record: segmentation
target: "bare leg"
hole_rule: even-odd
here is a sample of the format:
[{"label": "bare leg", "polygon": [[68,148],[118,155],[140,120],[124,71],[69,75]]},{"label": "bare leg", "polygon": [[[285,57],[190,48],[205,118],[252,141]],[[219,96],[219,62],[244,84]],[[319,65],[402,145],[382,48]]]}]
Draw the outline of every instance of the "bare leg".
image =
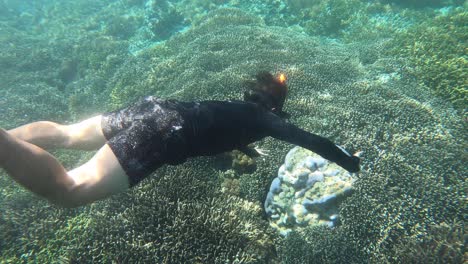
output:
[{"label": "bare leg", "polygon": [[101,123],[102,116],[99,115],[76,124],[68,125],[62,125],[52,122],[44,121],[35,122],[7,131],[12,135],[22,140],[45,149],[58,148],[70,148],[86,150],[94,150],[99,148],[105,144],[106,140],[102,132]]},{"label": "bare leg", "polygon": [[92,159],[85,164],[69,172],[67,172],[59,162],[50,154],[44,150],[34,145],[17,138],[11,135],[4,130],[0,128],[0,167],[4,168],[12,178],[24,187],[58,205],[66,207],[73,207],[78,206],[104,198],[127,189],[129,187],[128,178],[119,163],[117,159],[107,144],[101,148]]}]

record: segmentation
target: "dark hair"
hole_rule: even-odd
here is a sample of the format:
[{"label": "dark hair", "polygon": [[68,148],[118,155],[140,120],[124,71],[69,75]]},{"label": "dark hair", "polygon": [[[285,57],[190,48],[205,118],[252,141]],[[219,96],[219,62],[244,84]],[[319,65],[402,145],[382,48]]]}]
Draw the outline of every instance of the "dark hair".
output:
[{"label": "dark hair", "polygon": [[271,73],[267,72],[259,72],[256,76],[256,81],[247,81],[247,89],[244,93],[244,100],[248,102],[252,102],[257,104],[274,113],[280,115],[286,114],[282,110],[286,97],[288,90],[285,80],[280,80],[275,78]]}]

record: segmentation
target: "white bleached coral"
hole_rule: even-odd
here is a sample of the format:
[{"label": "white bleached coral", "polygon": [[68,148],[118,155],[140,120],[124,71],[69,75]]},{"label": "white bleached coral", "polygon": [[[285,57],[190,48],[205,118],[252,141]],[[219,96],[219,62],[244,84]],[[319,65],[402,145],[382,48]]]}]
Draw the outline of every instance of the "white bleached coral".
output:
[{"label": "white bleached coral", "polygon": [[336,225],[339,219],[338,214],[338,209],[340,202],[352,192],[353,179],[351,174],[337,165],[326,160],[314,153],[308,150],[299,147],[295,147],[288,152],[285,159],[285,163],[279,168],[278,177],[274,179],[272,183],[264,205],[266,213],[270,216],[271,225],[285,235],[295,226],[316,225],[324,224],[332,227]]}]

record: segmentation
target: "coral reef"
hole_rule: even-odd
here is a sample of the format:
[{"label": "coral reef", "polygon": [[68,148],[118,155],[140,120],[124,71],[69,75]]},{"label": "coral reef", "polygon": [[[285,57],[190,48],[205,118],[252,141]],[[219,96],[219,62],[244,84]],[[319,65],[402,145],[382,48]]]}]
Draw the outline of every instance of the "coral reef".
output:
[{"label": "coral reef", "polygon": [[359,246],[351,241],[343,239],[346,235],[344,230],[339,228],[331,229],[324,225],[316,225],[291,231],[287,236],[282,238],[278,243],[278,255],[281,263],[290,263],[294,264],[309,263],[315,264],[324,263],[369,263],[368,258]]},{"label": "coral reef", "polygon": [[149,25],[150,30],[155,40],[163,40],[167,39],[175,33],[180,30],[186,26],[185,18],[180,13],[171,1],[163,0],[150,0],[146,5],[148,6],[149,10],[146,20]]},{"label": "coral reef", "polygon": [[419,8],[436,7],[451,5],[458,5],[463,4],[464,0],[427,0],[423,1],[413,0],[381,0],[381,2],[386,3],[392,3],[404,6],[415,7]]},{"label": "coral reef", "polygon": [[[212,158],[200,158],[176,167],[163,167],[128,193],[76,210],[61,210],[48,206],[14,185],[2,172],[0,179],[1,231],[7,231],[1,241],[0,256],[6,263],[59,261],[68,262],[180,262],[221,263],[239,261],[255,263],[325,263],[375,263],[396,262],[414,253],[398,250],[398,245],[413,245],[411,238],[428,236],[418,245],[429,250],[441,237],[434,226],[464,221],[466,186],[466,123],[443,98],[436,97],[401,68],[401,60],[383,51],[389,46],[365,42],[349,44],[304,33],[302,29],[271,26],[290,22],[284,3],[265,3],[280,7],[269,16],[259,17],[233,8],[221,8],[192,20],[192,27],[159,43],[144,42],[134,50],[128,45],[133,35],[144,36],[140,29],[119,35],[100,25],[119,21],[130,10],[139,14],[128,22],[139,24],[145,16],[144,1],[105,1],[54,2],[31,15],[25,15],[12,24],[2,21],[0,58],[2,86],[0,90],[0,125],[6,128],[39,119],[71,122],[84,117],[125,105],[146,94],[186,100],[225,99],[240,99],[246,82],[260,70],[285,73],[288,77],[289,93],[284,110],[292,116],[289,121],[311,132],[327,137],[346,148],[364,151],[362,171],[354,183],[354,194],[343,201],[339,210],[341,224],[333,229],[321,225],[293,230],[286,238],[276,238],[267,221],[262,218],[261,205],[290,145],[270,138],[257,143],[260,148],[270,150],[271,156],[256,158],[257,168],[252,174],[238,174],[238,193],[235,198],[221,192],[224,174]],[[91,154],[58,152],[69,168],[85,161]],[[340,24],[336,36],[344,34],[354,24]],[[446,238],[449,248],[459,249],[459,239]],[[440,262],[449,258],[433,255]],[[434,52],[439,53],[441,46],[434,46]],[[275,17],[281,11],[285,15]]]},{"label": "coral reef", "polygon": [[466,240],[466,233],[464,227],[464,223],[460,222],[443,222],[439,224],[432,225],[428,228],[428,232],[425,236],[408,238],[395,245],[395,250],[401,262],[418,263],[416,262],[431,263],[436,263],[440,262],[447,263],[461,263],[466,262],[465,248]]},{"label": "coral reef", "polygon": [[221,185],[221,192],[230,194],[231,195],[235,196],[239,196],[240,192],[240,186],[239,179],[225,178]]},{"label": "coral reef", "polygon": [[[192,202],[174,202],[153,197],[136,197],[138,206],[126,210],[112,219],[106,219],[108,216],[95,216],[92,221],[98,225],[91,226],[86,230],[81,245],[91,245],[94,250],[88,251],[84,248],[76,248],[72,254],[72,260],[79,262],[88,262],[92,261],[105,262],[111,261],[124,262],[151,262],[192,263],[196,262],[223,263],[227,262],[250,263],[262,262],[271,258],[274,250],[270,234],[262,232],[265,228],[258,224],[261,211],[259,207],[234,197],[219,197],[211,200]],[[102,222],[109,223],[108,228],[104,229],[100,228]],[[122,234],[122,230],[129,230]]]},{"label": "coral reef", "polygon": [[446,14],[441,14],[432,19],[427,19],[424,23],[420,23],[397,35],[395,39],[390,53],[405,57],[409,62],[408,73],[419,79],[428,87],[440,95],[447,98],[451,101],[466,115],[468,102],[468,85],[466,73],[468,72],[468,65],[467,52],[465,42],[468,37],[468,13],[464,8],[459,8],[451,11]]},{"label": "coral reef", "polygon": [[264,205],[265,211],[271,219],[271,225],[283,235],[287,235],[291,230],[297,226],[303,226],[326,225],[330,227],[335,227],[339,222],[338,208],[342,200],[351,194],[352,190],[353,179],[350,174],[335,164],[332,164],[310,151],[299,147],[295,147],[286,154],[285,162],[278,171],[278,177],[273,180]]},{"label": "coral reef", "polygon": [[240,173],[250,173],[256,170],[256,164],[254,159],[241,152],[237,150],[233,150],[230,154],[232,161],[231,165],[234,170]]},{"label": "coral reef", "polygon": [[327,1],[320,1],[320,4],[314,8],[310,10],[308,15],[310,18],[305,27],[307,32],[311,34],[331,35],[335,36],[348,26],[356,16],[355,14],[364,6],[361,0],[329,0]]}]

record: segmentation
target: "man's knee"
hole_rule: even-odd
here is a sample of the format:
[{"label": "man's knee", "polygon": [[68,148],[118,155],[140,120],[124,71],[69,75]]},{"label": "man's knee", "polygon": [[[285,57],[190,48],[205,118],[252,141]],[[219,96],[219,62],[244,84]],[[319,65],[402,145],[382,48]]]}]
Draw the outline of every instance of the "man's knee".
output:
[{"label": "man's knee", "polygon": [[72,148],[78,146],[84,142],[83,137],[81,131],[79,131],[75,123],[72,125],[64,125],[63,128],[64,134],[66,135],[66,139],[64,142],[64,147],[68,148]]}]

